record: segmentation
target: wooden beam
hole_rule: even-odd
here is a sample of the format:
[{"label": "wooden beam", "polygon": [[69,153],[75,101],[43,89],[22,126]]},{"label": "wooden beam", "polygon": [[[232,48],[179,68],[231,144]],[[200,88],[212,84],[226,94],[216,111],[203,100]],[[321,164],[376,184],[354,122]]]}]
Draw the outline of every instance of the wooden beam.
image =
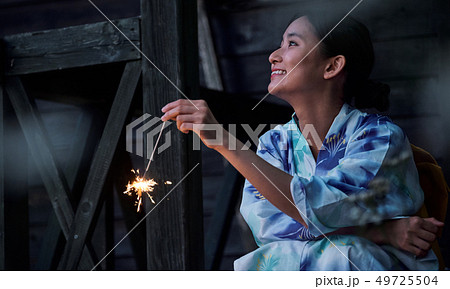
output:
[{"label": "wooden beam", "polygon": [[[58,29],[12,35],[4,37],[6,58],[5,65],[5,69],[6,75],[19,75],[93,65],[140,59],[140,54],[127,39],[108,22],[101,22],[99,23],[89,24]],[[140,35],[139,22],[139,18],[129,18],[113,21],[116,25],[133,43],[139,47],[139,39]]]},{"label": "wooden beam", "polygon": [[[203,222],[201,172],[200,165],[174,189],[169,198],[162,201],[151,215],[146,219],[147,233],[147,269],[152,270],[203,270]],[[197,9],[196,0],[141,0],[141,17],[142,49],[145,55],[175,84],[189,97],[195,98],[198,94],[198,70]],[[150,175],[162,181],[170,180],[176,185],[195,165],[200,163],[200,152],[188,149],[192,144],[192,134],[188,137],[180,133],[174,125],[167,128],[167,132],[171,137],[171,147],[155,157],[150,170]],[[143,97],[144,113],[148,113],[154,116],[160,116],[162,107],[169,102],[183,97],[171,83],[148,61],[142,61],[143,69]],[[172,188],[163,185],[158,187],[155,196],[156,201],[161,200]],[[150,204],[146,209],[151,209]]]},{"label": "wooden beam", "polygon": [[[99,206],[100,197],[106,177],[108,173],[123,126],[141,73],[141,61],[134,61],[127,63],[113,103],[97,150],[94,156],[85,187],[70,230],[70,236],[66,245],[63,256],[58,268],[66,270],[76,270],[91,227],[93,218]],[[82,268],[87,271],[93,268]]]},{"label": "wooden beam", "polygon": [[[62,174],[60,169],[57,165],[53,152],[44,127],[40,118],[35,112],[22,84],[18,77],[7,77],[5,83],[5,88],[13,107],[25,136],[26,141],[30,149],[31,155],[36,163],[40,174],[59,222],[61,228],[67,240],[74,214],[71,204],[68,198],[68,186],[66,180]],[[93,266],[93,262],[87,251],[83,251],[85,266]]]}]

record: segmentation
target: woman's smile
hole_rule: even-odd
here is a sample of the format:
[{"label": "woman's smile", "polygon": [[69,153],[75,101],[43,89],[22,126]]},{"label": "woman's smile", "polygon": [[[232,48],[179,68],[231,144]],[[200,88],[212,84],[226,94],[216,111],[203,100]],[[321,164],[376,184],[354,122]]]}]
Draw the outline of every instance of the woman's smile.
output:
[{"label": "woman's smile", "polygon": [[278,76],[284,76],[287,72],[286,70],[278,69],[272,69],[271,78]]}]

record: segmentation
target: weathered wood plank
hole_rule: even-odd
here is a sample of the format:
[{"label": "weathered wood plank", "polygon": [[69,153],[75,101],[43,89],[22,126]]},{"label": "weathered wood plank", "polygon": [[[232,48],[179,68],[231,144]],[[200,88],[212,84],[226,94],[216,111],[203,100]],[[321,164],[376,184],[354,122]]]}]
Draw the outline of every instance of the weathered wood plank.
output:
[{"label": "weathered wood plank", "polygon": [[[21,1],[12,0],[10,5],[2,5],[5,0],[0,1],[0,36],[9,35],[20,33],[53,29],[104,21],[105,19],[87,0],[29,0],[24,3]],[[139,4],[139,0],[95,0],[94,3],[101,8],[110,19],[119,19],[140,16]]]},{"label": "weathered wood plank", "polygon": [[48,219],[42,240],[42,244],[39,252],[38,259],[36,265],[36,270],[53,270],[54,264],[56,261],[56,254],[57,248],[65,239],[59,224],[56,214],[53,211]]},{"label": "weathered wood plank", "polygon": [[393,121],[402,128],[408,137],[411,143],[425,149],[433,155],[437,159],[443,159],[448,152],[448,146],[445,141],[447,135],[443,133],[444,125],[440,116],[425,116],[423,117],[419,117],[413,118],[409,117],[399,118],[393,118]]},{"label": "weathered wood plank", "polygon": [[205,269],[210,270],[219,270],[220,265],[231,224],[232,218],[235,210],[236,204],[239,200],[240,191],[243,183],[243,178],[235,168],[229,165],[226,170],[222,188],[220,192],[216,197],[215,208],[208,231],[208,233],[205,238]]},{"label": "weathered wood plank", "polygon": [[414,77],[418,75],[436,75],[436,68],[439,63],[439,58],[437,53],[439,50],[439,46],[437,37],[423,37],[425,38],[405,39],[379,42],[374,43],[374,47],[376,60],[371,77],[375,79],[384,79],[400,77]]},{"label": "weathered wood plank", "polygon": [[[371,78],[381,80],[389,80],[397,78],[403,78],[436,75],[436,68],[439,62],[437,51],[439,51],[438,39],[434,37],[427,38],[409,39],[379,42],[374,44],[375,54],[376,59],[374,68]],[[270,53],[236,57],[222,57],[219,62],[221,67],[225,90],[231,93],[263,93],[267,93],[267,86],[270,80],[270,64],[268,60]]]},{"label": "weathered wood plank", "polygon": [[[439,79],[438,91],[439,107],[442,116],[441,120],[443,130],[444,142],[446,145],[446,149],[443,155],[443,162],[439,163],[442,167],[448,184],[450,181],[450,151],[448,148],[448,144],[450,144],[450,134],[448,133],[450,130],[450,116],[449,112],[450,108],[450,100],[449,96],[450,86],[450,20],[448,16],[450,13],[450,1],[439,1],[439,7],[438,11],[440,11],[438,19],[439,51],[440,60],[438,69]],[[441,238],[440,239],[441,250],[448,268],[450,265],[450,210],[447,208],[447,217],[445,221],[446,225]]]},{"label": "weathered wood plank", "polygon": [[223,86],[220,74],[219,68],[215,51],[209,23],[208,18],[206,14],[203,0],[198,0],[198,20],[199,42],[198,40],[199,48],[199,54],[200,62],[206,87],[210,89],[219,90],[219,91],[223,90]]},{"label": "weathered wood plank", "polygon": [[49,193],[52,204],[58,215],[58,218],[62,228],[68,230],[71,222],[72,208],[67,196],[68,189],[67,184],[58,167],[52,153],[50,144],[48,140],[45,136],[45,130],[40,119],[38,117],[31,104],[19,78],[15,77],[11,77],[6,79],[6,90],[13,106],[26,138],[28,144],[32,148],[31,153],[36,162],[44,183]]},{"label": "weathered wood plank", "polygon": [[[122,153],[117,161],[118,164],[114,184],[119,203],[123,216],[122,218],[124,222],[125,229],[118,239],[124,237],[125,232],[129,232],[139,222],[142,217],[141,213],[136,215],[136,211],[130,208],[131,203],[129,199],[124,197],[123,191],[125,190],[125,186],[129,180],[133,178],[131,171],[133,168],[131,159],[128,153]],[[132,234],[128,236],[131,247],[132,255],[135,261],[138,270],[146,270],[146,239],[145,226],[142,225],[135,228]],[[116,230],[120,233],[120,228]],[[117,255],[117,250],[113,254]],[[125,152],[125,148],[122,150]]]},{"label": "weathered wood plank", "polygon": [[271,7],[275,6],[277,7],[283,5],[290,5],[302,3],[310,1],[311,0],[255,0],[251,1],[241,0],[235,0],[231,1],[207,1],[209,13],[229,13],[247,11],[251,10]]},{"label": "weathered wood plank", "polygon": [[231,57],[223,57],[219,59],[224,87],[225,91],[232,93],[261,93],[261,99],[267,92],[267,87],[270,81],[270,64],[268,60],[269,53],[251,56]]},{"label": "weathered wood plank", "polygon": [[[5,70],[7,75],[18,75],[69,68],[139,59],[140,54],[127,39],[108,22],[89,24],[58,29],[12,35],[4,37],[6,48],[6,52]],[[138,17],[113,21],[117,26],[133,43],[139,47],[140,31]]]},{"label": "weathered wood plank", "polygon": [[[97,150],[94,156],[87,181],[73,222],[71,228],[68,241],[66,245],[62,259],[58,267],[59,269],[72,270],[76,269],[87,238],[91,227],[94,215],[99,207],[99,202],[105,179],[108,173],[123,126],[141,73],[141,61],[134,61],[127,63],[113,103]],[[91,268],[83,268],[91,270]]]},{"label": "weathered wood plank", "polygon": [[[199,166],[171,194],[169,198],[163,201],[146,220],[147,232],[147,269],[152,270],[197,270],[203,268],[203,244],[201,170]],[[198,94],[198,52],[197,29],[197,9],[196,0],[158,0],[154,1],[141,0],[142,20],[142,50],[167,76],[174,83],[189,97],[195,98]],[[150,170],[150,175],[161,180],[170,180],[175,184],[183,178],[201,160],[198,152],[187,151],[193,140],[179,132],[172,125],[166,129],[171,136],[171,147],[155,157]],[[144,111],[154,116],[160,116],[162,107],[169,102],[184,97],[149,63],[143,60],[143,81]],[[158,186],[154,199],[158,201],[169,192],[171,186]]]},{"label": "weathered wood plank", "polygon": [[[218,56],[255,54],[271,51],[279,46],[283,32],[288,23],[295,14],[318,10],[324,7],[333,7],[344,16],[358,1],[338,0],[314,1],[315,0],[296,2],[292,5],[281,5],[249,10],[212,12],[210,19]],[[434,24],[437,0],[424,1],[420,0],[394,0],[392,1],[364,1],[353,11],[351,15],[366,24],[371,32],[374,41],[408,38],[436,33]]]},{"label": "weathered wood plank", "polygon": [[438,88],[438,77],[425,77],[423,78],[414,78],[402,80],[385,81],[386,84],[390,85],[391,93],[389,97],[390,107],[386,114],[392,117],[407,117],[430,116],[437,116],[441,113],[436,109],[439,107]]},{"label": "weathered wood plank", "polygon": [[[77,127],[74,133],[75,135],[74,139],[78,141],[73,143],[70,154],[69,160],[64,170],[64,174],[67,180],[68,186],[70,188],[68,197],[73,204],[74,200],[74,197],[71,192],[72,192],[83,160],[86,161],[86,155],[90,155],[86,152],[90,131],[93,124],[93,117],[87,113],[83,113],[78,121]],[[61,240],[60,236],[62,232],[59,226],[56,214],[52,212],[48,220],[47,227],[43,237],[37,265],[37,270],[51,270],[56,257],[55,254],[59,245]]]},{"label": "weathered wood plank", "polygon": [[5,122],[4,129],[4,143],[5,179],[4,214],[5,220],[5,269],[10,270],[29,270],[30,266],[29,241],[29,222],[28,199],[28,179],[29,149],[26,143],[24,135],[20,129],[20,125],[15,116],[10,103],[5,100],[4,115]]},{"label": "weathered wood plank", "polygon": [[4,187],[5,178],[4,161],[4,140],[5,142],[4,133],[4,101],[3,86],[0,79],[0,270],[5,270],[5,238],[4,205],[4,192],[5,194]]},{"label": "weathered wood plank", "polygon": [[[33,148],[31,151],[31,155],[36,163],[40,174],[47,191],[54,210],[57,216],[61,228],[67,240],[71,223],[74,215],[72,207],[68,197],[68,188],[66,179],[63,176],[59,167],[58,167],[47,136],[42,121],[35,112],[33,108],[22,84],[18,77],[7,77],[5,84],[5,89],[8,95],[25,136],[26,141],[29,147]],[[83,260],[85,260],[87,265],[94,264],[87,251],[83,251]]]}]

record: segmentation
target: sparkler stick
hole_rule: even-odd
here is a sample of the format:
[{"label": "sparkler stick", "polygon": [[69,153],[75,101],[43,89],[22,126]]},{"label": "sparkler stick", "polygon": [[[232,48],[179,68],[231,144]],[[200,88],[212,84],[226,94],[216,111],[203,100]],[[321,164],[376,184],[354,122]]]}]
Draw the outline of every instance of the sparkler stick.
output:
[{"label": "sparkler stick", "polygon": [[[165,126],[165,121],[162,126],[152,152],[144,173],[141,178],[139,175],[139,171],[132,170],[136,177],[133,183],[128,182],[127,189],[124,193],[130,196],[134,193],[136,193],[137,199],[136,204],[138,213],[140,211],[140,207],[143,201],[142,199],[143,193],[146,193],[150,200],[155,204],[155,202],[150,194],[154,190],[154,186],[158,184],[152,179],[146,179],[145,176],[149,169],[155,153],[163,131]],[[164,183],[165,185],[171,184],[170,180]]]},{"label": "sparkler stick", "polygon": [[143,178],[145,178],[145,176],[148,170],[153,159],[154,154],[158,146],[159,141],[161,137],[166,122],[163,122],[163,124],[159,133],[157,140],[155,144],[152,152],[148,163],[144,173]]}]

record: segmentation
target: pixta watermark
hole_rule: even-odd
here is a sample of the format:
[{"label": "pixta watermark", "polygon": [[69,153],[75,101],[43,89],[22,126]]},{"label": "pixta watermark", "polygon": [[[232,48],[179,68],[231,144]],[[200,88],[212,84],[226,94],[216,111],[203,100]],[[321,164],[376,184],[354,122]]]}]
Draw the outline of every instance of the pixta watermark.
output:
[{"label": "pixta watermark", "polygon": [[[126,126],[126,151],[148,159],[153,151],[158,135],[162,133],[161,138],[165,138],[158,145],[156,152],[160,154],[171,146],[172,142],[171,134],[171,130],[167,129],[173,122],[167,121],[162,132],[163,122],[159,117],[153,117],[149,114],[144,114]],[[238,126],[241,126],[248,137],[243,147],[238,148],[236,142],[228,141],[227,144],[229,150],[248,150],[252,145],[259,146],[259,138],[265,129],[278,130],[280,134],[286,134],[290,131],[298,131],[297,125],[290,123],[285,125],[273,124],[260,124],[254,129],[248,124],[229,124],[226,128],[231,135],[236,135]],[[196,133],[207,132],[209,136],[207,140],[209,144],[216,145],[220,145],[224,143],[222,132],[224,128],[221,124],[194,124],[193,128]],[[302,129],[302,134],[310,145],[316,145],[321,148],[322,142],[318,134],[313,125],[307,125]],[[192,150],[200,150],[202,140],[194,133]],[[287,150],[287,142],[278,142],[279,150]]]}]

